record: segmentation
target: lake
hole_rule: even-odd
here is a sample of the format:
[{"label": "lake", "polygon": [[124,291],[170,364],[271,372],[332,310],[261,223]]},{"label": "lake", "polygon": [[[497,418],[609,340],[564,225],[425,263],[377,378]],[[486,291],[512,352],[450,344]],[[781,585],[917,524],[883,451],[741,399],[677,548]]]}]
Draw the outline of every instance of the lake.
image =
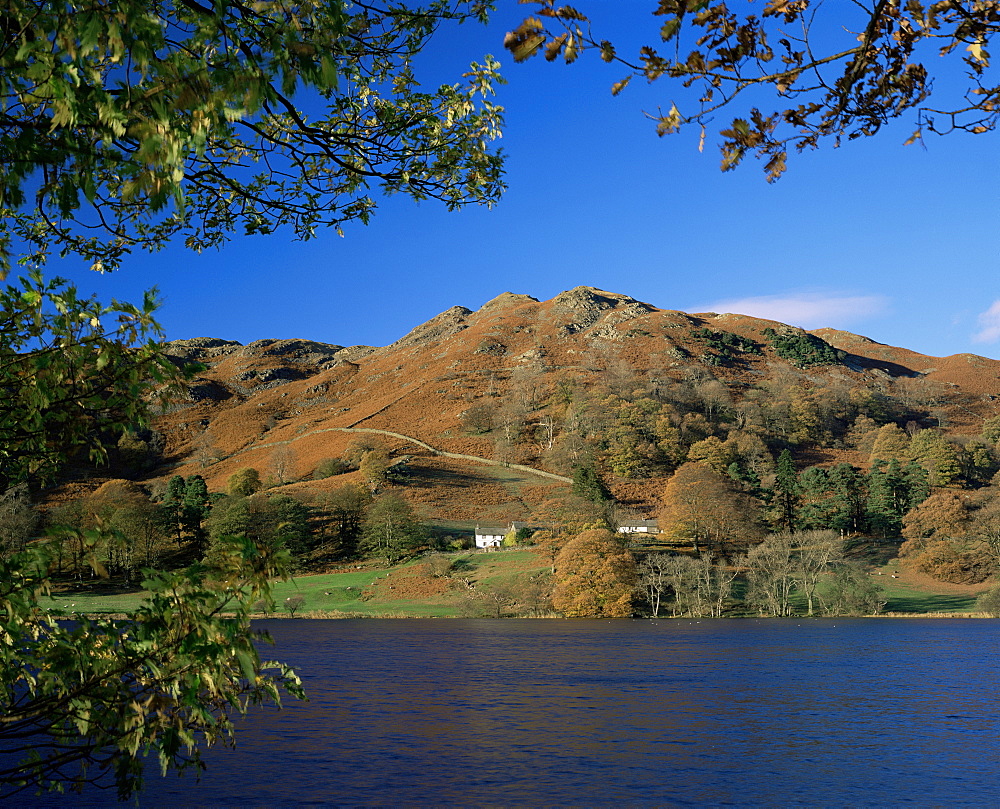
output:
[{"label": "lake", "polygon": [[[532,806],[683,805],[995,805],[1000,788],[999,621],[929,619],[641,621],[502,620],[282,620],[259,621],[278,644],[264,653],[296,665],[311,697],[308,703],[287,702],[284,710],[258,709],[240,724],[237,751],[210,750],[206,775],[162,778],[151,770],[141,806],[448,805]],[[65,805],[87,805],[88,799],[70,798]],[[109,802],[107,793],[89,800]]]}]

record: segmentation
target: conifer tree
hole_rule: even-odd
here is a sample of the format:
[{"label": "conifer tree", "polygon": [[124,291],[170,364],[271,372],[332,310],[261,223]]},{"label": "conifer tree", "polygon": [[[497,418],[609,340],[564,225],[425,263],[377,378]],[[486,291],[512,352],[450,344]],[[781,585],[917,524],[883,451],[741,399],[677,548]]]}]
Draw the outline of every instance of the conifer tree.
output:
[{"label": "conifer tree", "polygon": [[576,496],[595,503],[607,503],[613,499],[611,492],[601,479],[597,471],[592,464],[583,464],[575,468],[573,472],[571,493]]},{"label": "conifer tree", "polygon": [[902,528],[902,521],[906,513],[929,494],[926,471],[916,462],[909,462],[904,469],[897,460],[888,462],[880,461],[874,463],[867,477],[867,497],[865,505],[866,519],[869,531],[886,536],[898,536]]},{"label": "conifer tree", "polygon": [[210,510],[210,500],[206,482],[202,476],[194,475],[186,479],[182,504],[182,520],[184,528],[193,538],[198,548],[203,550],[207,537],[203,528],[203,523]]},{"label": "conifer tree", "polygon": [[829,528],[835,517],[835,505],[833,501],[831,481],[826,470],[820,467],[809,467],[800,474],[798,480],[800,491],[800,503],[796,518],[797,527],[806,530]]},{"label": "conifer tree", "polygon": [[844,534],[855,533],[864,530],[865,520],[865,493],[864,480],[858,469],[847,463],[842,463],[830,468],[828,478],[833,489],[834,511],[834,518],[829,527]]},{"label": "conifer tree", "polygon": [[931,495],[931,488],[928,471],[915,461],[911,461],[902,469],[903,481],[906,492],[906,511],[919,505]]},{"label": "conifer tree", "polygon": [[795,530],[796,516],[800,498],[800,487],[793,459],[789,450],[785,449],[780,453],[776,466],[776,473],[773,494],[773,503],[776,508],[778,524],[785,530],[790,532]]},{"label": "conifer tree", "polygon": [[185,488],[185,482],[182,475],[174,475],[169,479],[167,490],[162,502],[166,520],[169,524],[179,546],[182,541],[184,527],[183,508]]}]

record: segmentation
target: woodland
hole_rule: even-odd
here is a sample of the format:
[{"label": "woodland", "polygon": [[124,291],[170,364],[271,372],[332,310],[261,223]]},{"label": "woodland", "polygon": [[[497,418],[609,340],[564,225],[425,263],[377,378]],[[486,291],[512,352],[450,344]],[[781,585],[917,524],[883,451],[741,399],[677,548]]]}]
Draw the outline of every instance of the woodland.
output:
[{"label": "woodland", "polygon": [[[530,358],[494,375],[493,389],[465,394],[449,435],[500,468],[519,464],[561,478],[507,515],[529,526],[508,535],[505,545],[538,547],[552,562],[545,586],[532,578],[523,611],[537,615],[541,593],[553,613],[575,616],[691,615],[877,614],[885,603],[867,570],[878,555],[943,582],[984,585],[1000,570],[1000,503],[998,491],[1000,416],[991,415],[990,395],[973,397],[925,376],[852,373],[847,364],[860,361],[815,335],[756,321],[754,338],[701,326],[673,336],[670,368],[633,368],[611,344],[593,340],[588,373]],[[209,417],[207,430],[181,445],[176,425],[191,422],[192,400],[147,430],[125,433],[110,453],[108,468],[88,472],[95,482],[71,490],[64,485],[41,515],[16,489],[2,503],[4,553],[16,552],[38,533],[62,536],[54,574],[67,584],[86,580],[95,561],[112,581],[134,586],[143,569],[199,561],[223,577],[227,543],[236,536],[289,555],[293,571],[330,572],[359,563],[391,566],[419,555],[460,551],[471,546],[474,520],[442,521],[443,511],[475,518],[479,493],[443,494],[426,476],[421,455],[390,436],[427,430],[380,411],[396,431],[344,432],[341,455],[303,457],[318,441],[307,436],[253,456],[261,466],[243,466],[222,447],[205,444],[240,407],[260,413],[268,395],[292,385],[270,381],[235,406],[230,398],[198,405]],[[483,350],[474,327],[456,333],[454,351],[497,359]],[[188,474],[160,474],[169,446],[186,456]],[[655,518],[659,534],[618,534],[622,523]],[[235,382],[204,365],[193,386]],[[337,364],[319,374],[332,380],[346,371],[360,384],[354,368]],[[274,419],[260,426],[262,443],[280,429]],[[601,295],[581,288],[565,294],[586,302]],[[744,373],[751,363],[768,371],[751,383]],[[598,597],[604,579],[603,570],[615,598]],[[634,319],[622,322],[623,334],[642,330]],[[552,302],[528,304],[538,318]],[[503,594],[516,615],[516,592]],[[303,424],[284,428],[301,437]],[[639,338],[663,346],[649,333]]]}]

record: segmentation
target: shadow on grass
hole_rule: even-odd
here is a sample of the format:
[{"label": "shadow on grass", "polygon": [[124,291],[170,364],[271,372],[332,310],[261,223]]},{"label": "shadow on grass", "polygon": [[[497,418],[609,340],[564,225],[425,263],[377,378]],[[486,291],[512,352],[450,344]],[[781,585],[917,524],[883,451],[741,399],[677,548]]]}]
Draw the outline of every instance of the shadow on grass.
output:
[{"label": "shadow on grass", "polygon": [[889,612],[931,613],[936,612],[966,612],[975,610],[976,596],[962,595],[927,594],[914,593],[894,595],[888,598],[884,611]]}]

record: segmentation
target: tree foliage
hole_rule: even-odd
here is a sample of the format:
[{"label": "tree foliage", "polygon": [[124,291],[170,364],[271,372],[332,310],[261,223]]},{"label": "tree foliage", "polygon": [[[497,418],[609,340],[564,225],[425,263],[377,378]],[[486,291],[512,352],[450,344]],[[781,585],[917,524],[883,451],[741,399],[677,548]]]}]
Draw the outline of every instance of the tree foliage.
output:
[{"label": "tree foliage", "polygon": [[614,534],[608,530],[595,528],[585,530],[565,544],[555,559],[555,585],[552,597],[553,607],[569,617],[629,617],[632,613],[632,597],[636,581],[635,561],[631,554],[621,546]]},{"label": "tree foliage", "polygon": [[0,492],[21,481],[49,481],[64,462],[81,452],[94,462],[103,462],[123,432],[148,420],[149,399],[183,381],[180,372],[161,353],[154,339],[161,334],[154,317],[157,304],[155,292],[148,294],[140,308],[120,301],[108,306],[78,295],[75,287],[58,278],[46,282],[37,271],[0,291]]},{"label": "tree foliage", "polygon": [[174,3],[11,0],[4,4],[0,38],[0,207],[0,268],[5,271],[18,241],[27,242],[37,258],[54,249],[81,255],[98,269],[114,269],[135,246],[156,250],[171,236],[180,235],[196,251],[222,244],[234,233],[259,234],[287,226],[305,240],[320,227],[368,219],[376,205],[371,190],[441,200],[450,207],[495,200],[501,191],[501,156],[489,146],[499,134],[503,111],[490,101],[499,65],[491,59],[472,64],[460,83],[422,90],[412,68],[414,59],[441,23],[484,19],[489,4],[478,0],[429,0],[425,6],[316,0],[295,3],[186,0]]},{"label": "tree foliage", "polygon": [[[149,574],[144,585],[151,595],[127,621],[93,620],[76,616],[72,622],[42,601],[50,590],[50,573],[63,553],[59,536],[29,542],[0,560],[0,749],[0,799],[26,789],[61,788],[112,779],[123,798],[139,787],[146,755],[158,756],[163,771],[199,764],[199,745],[232,741],[232,714],[244,711],[248,704],[278,697],[280,688],[301,696],[299,681],[288,668],[261,662],[249,626],[248,603],[268,595],[271,580],[286,573],[287,557],[245,540],[228,545],[224,579],[211,579],[202,565],[170,574]],[[160,385],[180,384],[182,375],[148,336],[158,334],[153,295],[140,308],[117,302],[109,307],[81,297],[62,281],[45,282],[35,273],[0,294],[4,317],[0,327],[0,481],[3,489],[53,478],[65,464],[83,451],[99,461],[124,433],[147,422]],[[94,513],[92,525],[69,528],[64,534],[79,560],[105,576],[104,552],[118,553],[122,567],[134,568],[132,548],[116,544],[129,530],[128,540],[137,540],[136,524],[115,524]],[[174,526],[202,488],[179,480],[170,487],[177,499]]]},{"label": "tree foliage", "polygon": [[[535,0],[535,14],[506,36],[505,45],[518,62],[542,52],[549,61],[575,62],[583,51],[592,50],[626,72],[610,89],[617,96],[634,78],[651,82],[668,78],[692,92],[675,89],[682,101],[648,114],[661,136],[691,125],[700,129],[702,145],[716,115],[728,107],[736,116],[719,130],[722,170],[731,170],[750,154],[763,160],[767,179],[772,182],[784,172],[789,151],[814,148],[827,138],[836,144],[876,133],[891,120],[907,114],[914,116],[917,128],[908,142],[918,140],[926,132],[947,133],[959,130],[976,134],[992,131],[998,123],[1000,86],[991,68],[990,42],[1000,29],[999,0],[949,0],[823,4],[820,0],[772,0],[736,11],[731,1],[660,0],[651,4],[659,25],[658,42],[640,48],[636,57],[623,56],[614,45],[591,31],[589,17],[570,6],[557,6],[553,0]],[[935,75],[954,77],[961,88],[940,104],[930,102]]]},{"label": "tree foliage", "polygon": [[229,577],[219,583],[205,578],[206,569],[196,566],[173,574],[155,574],[142,584],[150,593],[148,600],[125,621],[79,617],[67,623],[58,612],[41,607],[41,600],[49,591],[50,549],[34,547],[0,562],[0,744],[5,752],[0,768],[0,798],[28,789],[60,789],[113,779],[122,800],[141,786],[145,756],[157,757],[162,772],[201,765],[199,747],[217,742],[233,744],[232,714],[266,700],[280,701],[280,690],[302,697],[300,679],[286,666],[261,660],[248,626],[250,603],[269,592],[269,579],[284,570],[284,560],[248,543],[229,545]]},{"label": "tree foliage", "polygon": [[238,496],[248,496],[254,494],[262,488],[263,484],[261,480],[259,471],[255,468],[247,467],[238,470],[229,477],[227,481],[226,488],[228,494]]},{"label": "tree foliage", "polygon": [[699,462],[690,462],[681,466],[668,481],[661,497],[662,507],[658,516],[661,531],[671,536],[690,540],[696,551],[709,547],[724,551],[727,545],[744,545],[760,534],[755,505],[731,480]]},{"label": "tree foliage", "polygon": [[426,531],[416,517],[410,504],[402,497],[390,491],[372,500],[366,510],[358,548],[367,555],[385,558],[386,565],[391,565],[400,559],[413,554],[426,539]]},{"label": "tree foliage", "polygon": [[571,493],[575,496],[600,504],[613,500],[612,494],[592,464],[582,464],[573,469]]},{"label": "tree foliage", "polygon": [[835,349],[819,337],[797,329],[789,328],[778,330],[767,328],[763,333],[778,356],[788,360],[797,367],[802,368],[840,364],[847,353]]}]

